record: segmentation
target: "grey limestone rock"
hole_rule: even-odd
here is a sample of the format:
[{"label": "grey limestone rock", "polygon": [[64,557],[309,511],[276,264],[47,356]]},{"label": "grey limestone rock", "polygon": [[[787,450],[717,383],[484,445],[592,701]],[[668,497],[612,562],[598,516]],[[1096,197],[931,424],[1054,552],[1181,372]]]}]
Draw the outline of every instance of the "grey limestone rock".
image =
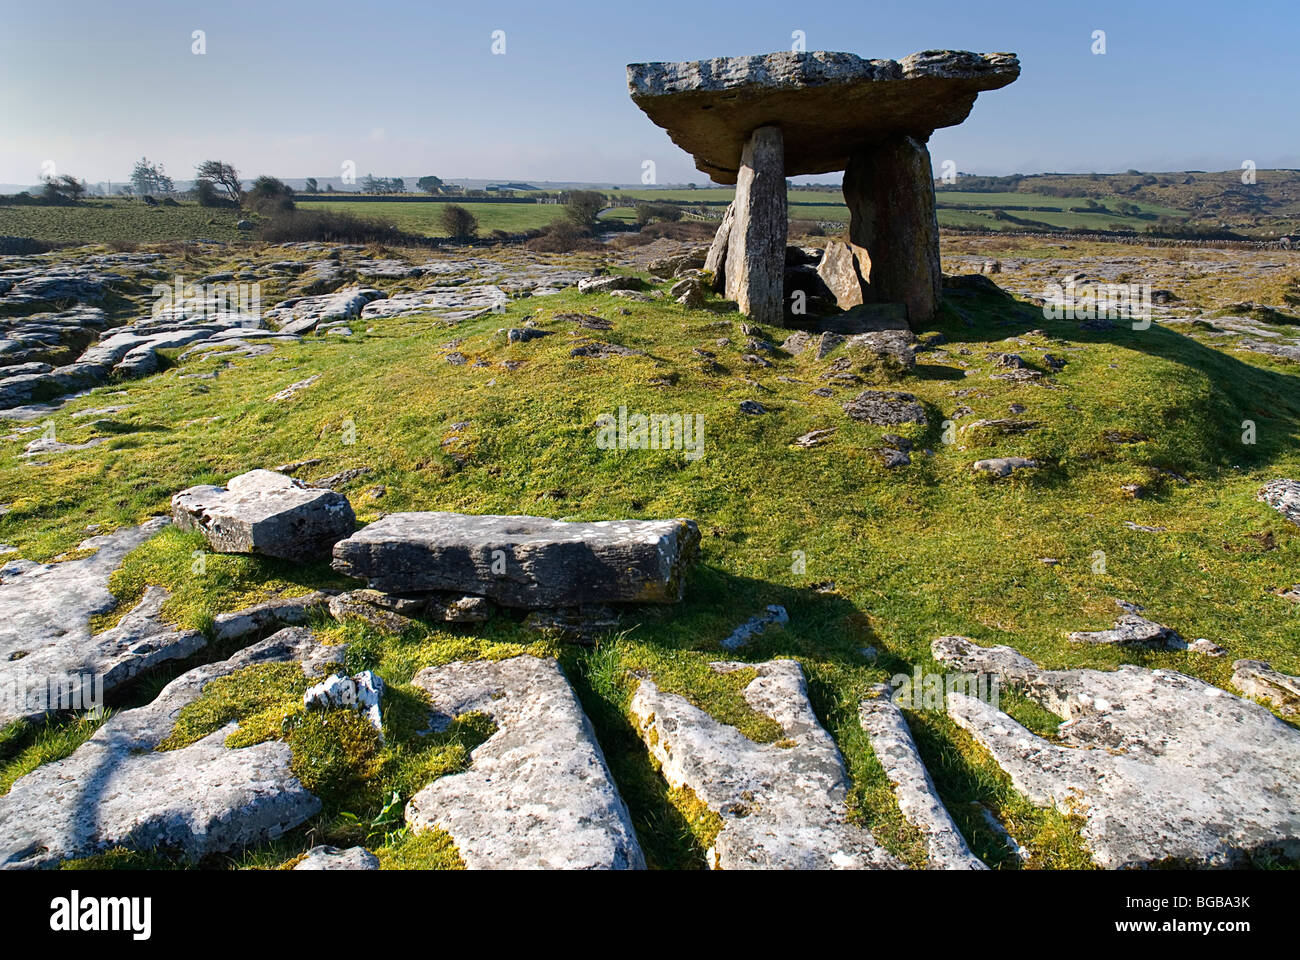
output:
[{"label": "grey limestone rock", "polygon": [[499,661],[458,662],[421,670],[412,682],[428,693],[434,714],[434,729],[443,729],[456,717],[473,711],[489,715],[498,729],[473,752],[470,769],[438,778],[415,795],[406,808],[407,823],[417,832],[437,828],[448,832],[469,869],[640,869],[646,865],[629,817],[588,719],[557,663],[528,655]]}]

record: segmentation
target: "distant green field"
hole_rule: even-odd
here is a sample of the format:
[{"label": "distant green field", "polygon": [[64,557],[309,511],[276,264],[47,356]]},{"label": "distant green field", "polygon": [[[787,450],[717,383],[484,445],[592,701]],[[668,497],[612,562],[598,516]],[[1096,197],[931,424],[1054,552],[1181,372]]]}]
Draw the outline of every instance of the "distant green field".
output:
[{"label": "distant green field", "polygon": [[[404,232],[431,237],[446,236],[440,222],[440,214],[446,205],[440,202],[422,202],[312,201],[299,203],[298,208],[305,210],[337,210],[361,216],[376,217],[388,220]],[[483,203],[465,202],[460,204],[472,213],[479,220],[480,233],[485,234],[497,229],[515,233],[543,227],[564,215],[564,207],[553,204]]]},{"label": "distant green field", "polygon": [[[137,199],[93,199],[74,206],[0,206],[0,234],[63,242],[154,242],[203,238],[228,241],[247,236],[236,229],[240,211],[200,207],[192,203],[150,206]],[[1087,206],[1082,197],[1054,197],[1012,192],[938,191],[937,196],[940,226],[1029,231],[1036,228],[1112,229],[1116,223],[1140,232],[1152,223],[1150,216],[1187,217],[1186,212],[1149,203],[1135,203],[1147,217],[1122,215],[1114,209],[1122,200],[1114,196],[1097,201],[1110,209],[1097,212],[1070,212],[1069,208]],[[439,202],[352,201],[302,201],[298,206],[305,210],[334,210],[387,220],[406,233],[432,237],[445,236],[439,217],[445,206]],[[465,202],[461,204],[477,216],[482,235],[497,229],[513,233],[542,228],[564,215],[564,207],[554,204]],[[792,191],[788,194],[790,219],[847,224],[848,211],[837,192]],[[692,190],[610,190],[611,196],[653,201],[706,202],[714,213],[734,197],[734,188],[721,187]],[[627,222],[635,218],[634,207],[618,207],[606,211],[603,218]],[[1002,208],[1010,219],[995,219],[992,212]],[[1061,211],[1030,210],[1025,207],[1051,207]]]},{"label": "distant green field", "polygon": [[41,240],[78,243],[111,242],[154,242],[203,238],[231,241],[242,235],[235,225],[241,216],[237,210],[206,208],[191,204],[149,206],[136,199],[88,200],[75,206],[12,206],[0,204],[0,235],[28,237]]}]

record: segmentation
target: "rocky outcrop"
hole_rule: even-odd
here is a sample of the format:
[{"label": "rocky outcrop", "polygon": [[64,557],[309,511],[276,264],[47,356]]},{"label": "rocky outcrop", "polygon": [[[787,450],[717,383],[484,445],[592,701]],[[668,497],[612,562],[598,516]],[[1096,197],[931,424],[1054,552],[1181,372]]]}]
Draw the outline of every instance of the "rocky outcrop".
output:
[{"label": "rocky outcrop", "polygon": [[1232,684],[1245,695],[1270,702],[1278,712],[1288,716],[1300,715],[1300,677],[1288,675],[1274,669],[1269,662],[1244,659],[1233,662]]},{"label": "rocky outcrop", "polygon": [[1018,789],[1034,803],[1085,817],[1083,836],[1097,864],[1111,869],[1175,864],[1216,867],[1241,866],[1258,854],[1300,855],[1300,733],[1263,707],[1177,672],[1126,666],[1110,672],[1086,669],[1046,671],[1009,647],[982,648],[963,637],[943,637],[932,644],[934,658],[963,672],[992,674],[1064,719],[1053,742],[1039,737],[985,701],[952,692],[947,697],[948,714],[990,752]]},{"label": "rocky outcrop", "polygon": [[195,862],[206,856],[272,840],[307,820],[321,810],[321,801],[306,790],[291,771],[291,747],[274,740],[234,750],[224,744],[237,725],[227,725],[191,745],[175,750],[156,750],[173,729],[179,710],[196,699],[210,681],[254,664],[298,661],[309,678],[341,658],[346,648],[322,646],[303,628],[287,628],[219,663],[197,667],[168,684],[150,705],[116,713],[66,759],[48,763],[19,779],[0,801],[0,869],[55,867],[60,861],[85,857],[114,847],[175,852]]},{"label": "rocky outcrop", "polygon": [[1289,479],[1277,479],[1270,482],[1260,489],[1257,498],[1277,511],[1293,524],[1300,526],[1300,482]]},{"label": "rocky outcrop", "polygon": [[206,485],[190,487],[172,497],[172,515],[177,527],[202,531],[213,549],[220,553],[255,553],[292,560],[307,561],[328,557],[332,546],[355,529],[355,517],[347,498],[333,491],[305,486],[301,481],[267,470],[255,470],[232,478],[225,487]]},{"label": "rocky outcrop", "polygon": [[914,395],[896,391],[864,390],[843,407],[845,411],[852,419],[877,425],[894,425],[913,423],[923,426],[928,425],[928,418],[923,408]]},{"label": "rocky outcrop", "polygon": [[350,288],[326,295],[310,296],[283,301],[266,312],[266,319],[277,324],[280,332],[290,334],[304,334],[316,329],[320,325],[334,321],[349,320],[359,317],[365,306],[384,297],[382,292],[373,288]]},{"label": "rocky outcrop", "polygon": [[974,472],[987,474],[995,478],[1004,478],[1010,476],[1016,471],[1037,469],[1040,465],[1038,461],[1022,457],[1000,457],[980,460],[971,465]]},{"label": "rocky outcrop", "polygon": [[433,710],[433,730],[445,729],[454,718],[473,712],[487,714],[497,726],[494,733],[472,752],[472,765],[464,772],[441,777],[419,791],[406,807],[406,821],[415,832],[440,828],[452,837],[463,861],[469,869],[641,869],[645,864],[636,835],[588,719],[556,661],[522,656],[500,661],[458,662],[419,671],[412,683],[427,693]]},{"label": "rocky outcrop", "polygon": [[640,681],[630,708],[640,733],[670,787],[690,789],[724,824],[708,857],[714,869],[894,869],[902,865],[879,846],[870,831],[847,822],[845,803],[849,781],[843,760],[832,738],[820,725],[809,702],[802,672],[795,660],[776,660],[758,664],[716,663],[710,666],[720,672],[753,669],[757,675],[744,690],[745,701],[755,710],[777,721],[785,738],[777,743],[755,743],[735,728],[719,722],[679,695],[663,692],[650,678]]},{"label": "rocky outcrop", "polygon": [[675,602],[681,598],[685,568],[695,553],[699,538],[695,523],[685,520],[573,523],[528,516],[499,516],[428,512],[389,514],[335,545],[333,567],[343,574],[367,581],[372,588],[397,595],[444,590],[487,597],[506,606],[529,608],[569,607],[608,602]]},{"label": "rocky outcrop", "polygon": [[[169,524],[165,518],[157,518],[137,527],[129,527],[82,541],[78,549],[95,551],[88,556],[47,564],[20,559],[11,560],[0,569],[0,726],[14,719],[37,716],[46,712],[47,681],[52,677],[77,677],[111,672],[114,665],[130,658],[132,644],[92,637],[90,617],[111,611],[118,602],[108,588],[109,578],[125,556]],[[192,637],[170,637],[166,644],[179,652],[193,645]],[[127,629],[114,635],[126,642]],[[150,655],[166,656],[155,649]]]}]

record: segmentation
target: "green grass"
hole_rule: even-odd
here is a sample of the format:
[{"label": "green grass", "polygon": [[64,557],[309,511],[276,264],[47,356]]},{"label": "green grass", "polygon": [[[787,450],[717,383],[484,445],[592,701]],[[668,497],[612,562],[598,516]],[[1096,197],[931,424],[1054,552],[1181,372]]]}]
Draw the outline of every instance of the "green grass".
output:
[{"label": "green grass", "polygon": [[73,206],[17,206],[0,204],[0,235],[29,237],[41,240],[79,243],[108,242],[158,242],[202,238],[231,241],[245,235],[235,227],[242,216],[238,210],[201,207],[194,203],[148,206],[141,201],[117,198],[88,200]]},{"label": "green grass", "polygon": [[[441,202],[420,202],[312,201],[297,204],[303,210],[321,209],[348,212],[358,216],[382,218],[391,222],[404,232],[415,236],[447,237],[439,218],[446,205]],[[494,230],[518,233],[541,228],[564,216],[565,207],[554,204],[482,203],[468,201],[458,204],[471,212],[479,221],[480,234],[485,235]]]},{"label": "green grass", "polygon": [[[936,326],[950,341],[906,377],[848,355],[869,385],[914,392],[930,413],[930,427],[877,428],[848,419],[841,408],[857,387],[825,400],[809,393],[832,360],[778,357],[770,370],[743,365],[738,315],[715,303],[705,310],[571,293],[512,302],[505,313],[447,328],[418,316],[376,321],[350,338],[321,338],[281,346],[269,357],[233,361],[214,381],[181,380],[210,361],[99,389],[52,416],[60,440],[82,442],[101,429],[71,413],[108,402],[127,405],[104,444],[35,465],[18,459],[26,436],[0,442],[0,539],[41,560],[76,546],[89,522],[113,528],[165,510],[175,490],[296,459],[321,458],[313,477],[365,465],[376,471],[347,491],[362,521],[400,510],[523,513],[578,519],[696,517],[704,544],[681,605],[630,610],[622,636],[593,648],[557,647],[504,615],[478,629],[425,627],[390,637],[350,624],[323,629],[329,639],[350,643],[348,669],[375,669],[395,692],[386,711],[386,745],[365,747],[360,730],[350,732],[357,755],[325,757],[326,814],[280,842],[230,859],[231,866],[279,866],[317,842],[368,842],[389,866],[457,863],[447,844],[374,823],[396,790],[404,802],[429,779],[464,762],[463,747],[419,737],[420,695],[409,682],[420,667],[467,658],[558,654],[592,718],[652,864],[699,867],[714,823],[689,797],[666,790],[626,715],[638,670],[762,741],[777,733],[742,702],[739,682],[706,669],[735,624],[773,602],[785,605],[792,620],[743,649],[741,660],[794,657],[804,666],[816,709],[839,743],[854,778],[851,813],[908,862],[919,863],[917,838],[902,820],[854,714],[869,687],[930,661],[930,640],[948,633],[1013,646],[1048,667],[1114,667],[1123,662],[1175,669],[1227,688],[1233,659],[1259,658],[1300,674],[1300,614],[1272,592],[1297,580],[1300,532],[1254,498],[1263,481],[1300,474],[1300,369],[1264,358],[1231,355],[1168,328],[1087,333],[1001,296],[956,297]],[[1034,868],[1083,865],[1078,819],[1031,807],[975,744],[941,713],[918,711],[908,717],[943,797],[978,852],[997,865],[1006,857],[971,803],[987,804],[1030,849]],[[133,554],[112,586],[125,599],[157,579],[174,591],[168,615],[190,624],[284,586],[303,590],[333,582],[329,570],[209,557],[207,578],[189,573],[193,537],[169,533]],[[1117,598],[1145,604],[1152,618],[1230,649],[1225,659],[1069,644],[1067,632],[1110,626]],[[693,461],[676,451],[610,452],[595,446],[597,415],[630,410],[704,416],[705,456]],[[572,310],[612,319],[612,338],[645,354],[602,361],[570,358],[569,327],[550,318]],[[944,444],[942,421],[963,402],[982,418],[1002,417],[1015,401],[1043,428],[1016,437],[964,436]],[[1069,358],[1055,389],[991,380],[989,355],[1012,349],[1037,362],[1045,350]],[[971,474],[975,459],[1027,455],[1048,465],[1036,473],[993,483]],[[907,434],[916,444],[912,466],[886,471],[875,452],[883,433]],[[511,345],[497,331],[531,317],[559,335]],[[269,707],[252,696],[235,713],[292,715],[287,693]],[[789,446],[798,434],[836,426],[832,442],[808,451]],[[288,402],[267,404],[269,394],[316,373],[321,379]],[[307,728],[297,746],[305,756],[326,754],[326,731]],[[1137,475],[1152,485],[1149,499],[1127,500],[1119,487]],[[470,364],[447,364],[441,346],[455,335]],[[1051,720],[1010,699],[1009,708],[1040,730]],[[771,412],[755,418],[737,411],[741,399],[759,399]],[[704,372],[693,347],[715,351],[721,371]],[[468,421],[454,455],[442,443],[456,421]],[[1108,429],[1148,436],[1139,443],[1108,444]],[[1241,445],[1241,420],[1258,422],[1258,444]],[[1124,528],[1125,519],[1166,529],[1151,535]],[[1105,551],[1105,573],[1093,573],[1095,552]],[[873,664],[857,652],[866,645],[881,651]],[[77,733],[42,755],[56,757]]]},{"label": "green grass", "polygon": [[[24,236],[42,240],[80,243],[159,242],[203,238],[230,241],[248,237],[234,226],[245,214],[236,210],[200,207],[195,203],[149,206],[137,199],[91,199],[72,206],[0,205],[0,235]],[[1117,222],[1142,231],[1151,220],[1112,213],[1069,213],[1068,207],[1085,205],[1083,197],[1061,198],[1023,193],[983,193],[940,190],[936,195],[941,226],[972,226],[1002,230],[1029,229],[1026,225],[993,219],[991,211],[999,207],[1047,206],[1061,208],[1061,213],[1008,209],[1013,216],[1057,227],[1107,229]],[[300,209],[345,211],[358,216],[386,219],[403,232],[416,236],[445,237],[440,218],[444,203],[427,201],[358,201],[307,201],[299,204]],[[552,204],[466,202],[460,203],[478,218],[482,235],[497,230],[516,233],[545,227],[564,215],[564,207]],[[795,191],[789,192],[789,218],[847,223],[849,212],[838,192]],[[727,203],[734,197],[734,188],[706,188],[695,190],[608,190],[610,195],[644,200]],[[1183,211],[1147,202],[1137,202],[1144,212],[1164,216],[1186,216]],[[636,211],[631,207],[607,210],[605,218],[633,219]],[[1120,199],[1112,197],[1098,201],[1112,207]]]}]

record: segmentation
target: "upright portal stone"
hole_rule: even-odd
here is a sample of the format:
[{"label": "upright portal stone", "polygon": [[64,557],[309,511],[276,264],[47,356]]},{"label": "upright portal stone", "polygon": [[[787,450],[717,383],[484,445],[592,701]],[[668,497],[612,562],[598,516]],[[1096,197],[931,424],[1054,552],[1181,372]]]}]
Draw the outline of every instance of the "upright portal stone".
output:
[{"label": "upright portal stone", "polygon": [[871,252],[870,275],[866,279],[875,297],[882,302],[900,302],[907,306],[909,325],[916,329],[931,319],[941,296],[941,275],[932,167],[929,153],[924,143],[910,136],[898,136],[870,149],[857,152],[850,157],[843,181],[844,196],[850,212],[850,242]]},{"label": "upright portal stone", "polygon": [[787,230],[783,137],[779,127],[765,125],[755,130],[744,147],[733,209],[733,222],[728,243],[726,265],[726,295],[737,302],[740,310],[758,324],[782,325],[782,306],[785,250]]}]

